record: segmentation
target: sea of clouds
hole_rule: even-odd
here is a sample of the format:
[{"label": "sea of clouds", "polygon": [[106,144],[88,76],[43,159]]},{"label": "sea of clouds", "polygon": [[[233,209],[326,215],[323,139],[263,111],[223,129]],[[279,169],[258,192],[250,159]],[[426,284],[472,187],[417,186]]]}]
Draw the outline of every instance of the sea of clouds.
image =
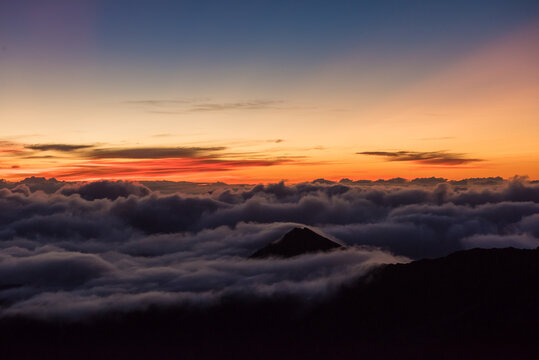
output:
[{"label": "sea of clouds", "polygon": [[[210,304],[227,295],[255,296],[296,295],[308,298],[324,296],[343,283],[356,279],[380,264],[407,262],[419,258],[444,256],[455,251],[478,247],[501,247],[534,248],[539,247],[539,184],[516,178],[509,181],[482,181],[478,179],[461,182],[432,181],[340,182],[318,181],[293,185],[278,183],[266,185],[216,186],[185,184],[143,183],[102,181],[89,183],[68,183],[39,179],[18,183],[0,182],[0,316],[24,315],[40,317],[78,318],[107,311],[129,311],[155,305],[171,305],[183,303]],[[347,246],[344,250],[305,255],[289,259],[247,259],[254,252],[297,226],[306,226]]]}]

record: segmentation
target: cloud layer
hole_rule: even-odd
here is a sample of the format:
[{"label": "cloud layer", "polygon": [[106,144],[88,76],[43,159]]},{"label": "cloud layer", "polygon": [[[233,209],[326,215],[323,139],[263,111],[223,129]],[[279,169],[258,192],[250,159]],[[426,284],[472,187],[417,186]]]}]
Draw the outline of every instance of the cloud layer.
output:
[{"label": "cloud layer", "polygon": [[[17,184],[0,181],[0,310],[3,315],[24,314],[36,316],[83,316],[109,310],[128,310],[154,305],[184,302],[209,303],[217,301],[223,295],[236,293],[269,296],[277,294],[295,294],[308,297],[321,296],[337,286],[360,276],[377,264],[403,262],[418,258],[443,256],[454,251],[476,247],[505,247],[534,248],[539,246],[539,185],[518,179],[509,182],[485,181],[485,185],[478,179],[460,184],[435,181],[373,183],[365,184],[348,181],[338,184],[321,180],[288,186],[283,183],[252,186],[213,186],[210,191],[196,190],[197,184],[112,182],[70,183],[34,178]],[[307,255],[285,260],[247,260],[247,256],[297,226],[308,226],[348,246],[345,250]],[[166,194],[159,191],[160,186],[167,190]]]}]

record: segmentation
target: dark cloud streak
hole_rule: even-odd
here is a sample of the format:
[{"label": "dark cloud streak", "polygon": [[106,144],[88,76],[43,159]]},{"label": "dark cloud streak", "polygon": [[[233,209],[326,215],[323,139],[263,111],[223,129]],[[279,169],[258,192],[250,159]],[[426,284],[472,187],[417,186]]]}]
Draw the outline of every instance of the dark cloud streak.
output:
[{"label": "dark cloud streak", "polygon": [[24,147],[32,150],[45,151],[49,151],[68,152],[81,150],[90,148],[94,147],[93,145],[75,144],[36,144],[32,145],[28,145]]},{"label": "dark cloud streak", "polygon": [[227,149],[225,147],[217,146],[213,147],[149,147],[113,148],[103,148],[90,151],[86,153],[87,157],[99,159],[115,158],[132,159],[150,159],[173,158],[196,158],[212,156],[216,152]]},{"label": "dark cloud streak", "polygon": [[437,165],[459,165],[482,161],[483,159],[466,157],[464,154],[456,153],[452,153],[444,151],[421,152],[409,151],[398,151],[394,152],[374,151],[366,151],[362,152],[358,152],[355,154],[363,155],[384,157],[386,161],[409,161],[422,164]]}]

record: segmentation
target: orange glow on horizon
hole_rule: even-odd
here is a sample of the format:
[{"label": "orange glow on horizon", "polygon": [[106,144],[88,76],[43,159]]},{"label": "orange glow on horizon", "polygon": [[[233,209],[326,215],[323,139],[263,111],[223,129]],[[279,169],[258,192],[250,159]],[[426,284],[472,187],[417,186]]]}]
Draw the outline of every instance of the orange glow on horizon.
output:
[{"label": "orange glow on horizon", "polygon": [[[113,93],[107,89],[113,85],[109,79],[103,79],[101,86],[75,86],[68,77],[75,67],[48,79],[46,74],[28,73],[22,84],[39,84],[35,87],[14,87],[0,98],[0,117],[5,120],[0,146],[0,179],[20,180],[30,176],[53,177],[63,180],[95,180],[100,179],[222,181],[231,183],[288,181],[299,182],[322,178],[337,180],[344,178],[372,180],[394,178],[441,177],[451,179],[478,177],[526,175],[533,179],[539,178],[539,103],[536,98],[539,93],[539,25],[524,27],[475,49],[438,69],[405,84],[386,79],[390,90],[374,98],[365,84],[376,85],[375,76],[364,83],[355,78],[355,73],[368,74],[369,70],[354,56],[316,69],[303,80],[281,89],[270,89],[268,98],[279,99],[285,97],[286,101],[237,101],[238,94],[251,94],[251,88],[236,88],[218,93],[219,101],[197,100],[198,92],[189,100],[175,100],[173,95],[164,96],[164,100],[126,101],[125,98],[141,99],[153,97],[142,88],[134,92],[131,87],[118,85],[127,95],[118,100],[118,86]],[[144,158],[144,149],[157,148],[161,153]],[[387,63],[388,70],[397,71],[402,65],[400,61]],[[335,86],[335,92],[328,96],[328,81]],[[170,94],[184,93],[180,87],[170,89]],[[169,151],[187,153],[168,156]]]}]

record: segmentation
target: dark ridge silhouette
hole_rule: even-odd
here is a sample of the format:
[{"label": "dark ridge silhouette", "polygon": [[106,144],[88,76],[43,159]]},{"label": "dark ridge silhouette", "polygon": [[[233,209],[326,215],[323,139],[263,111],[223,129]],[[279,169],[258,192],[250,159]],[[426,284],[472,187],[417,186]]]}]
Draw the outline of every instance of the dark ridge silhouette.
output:
[{"label": "dark ridge silhouette", "polygon": [[304,254],[309,253],[329,251],[338,248],[342,247],[342,245],[328,239],[307,228],[294,228],[277,241],[271,243],[252,254],[249,258],[267,258],[271,257],[282,258],[287,258]]},{"label": "dark ridge silhouette", "polygon": [[227,297],[213,306],[196,305],[169,307],[151,307],[144,311],[121,311],[105,314],[81,321],[39,320],[19,317],[3,318],[0,322],[0,352],[2,359],[255,359],[263,360],[288,359],[505,359],[539,360],[539,344],[536,339],[539,327],[539,250],[506,249],[476,249],[458,252],[443,258],[379,267],[364,277],[342,288],[332,295],[315,299],[280,296],[257,298],[243,294]]}]

